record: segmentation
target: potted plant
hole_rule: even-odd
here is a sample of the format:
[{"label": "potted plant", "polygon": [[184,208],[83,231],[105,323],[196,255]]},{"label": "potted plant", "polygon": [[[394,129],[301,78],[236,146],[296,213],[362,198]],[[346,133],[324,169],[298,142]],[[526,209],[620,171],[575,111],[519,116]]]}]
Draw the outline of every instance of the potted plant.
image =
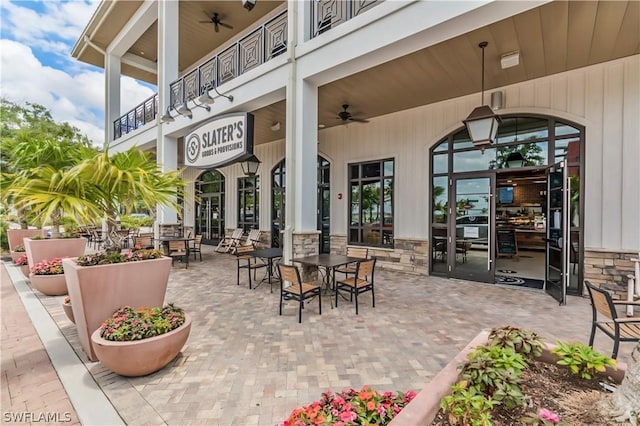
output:
[{"label": "potted plant", "polygon": [[72,308],[70,296],[66,296],[62,304],[64,313],[71,322],[75,324],[75,321]]},{"label": "potted plant", "polygon": [[87,244],[87,239],[82,237],[76,237],[72,235],[64,238],[43,238],[39,236],[31,238],[24,238],[24,242],[29,264],[34,265],[40,261],[53,258],[76,257],[81,256],[85,252]]},{"label": "potted plant", "polygon": [[155,249],[133,249],[126,253],[102,253],[84,255],[75,259],[63,259],[64,271],[70,296],[73,301],[72,308],[80,342],[89,359],[93,361],[97,359],[91,341],[91,334],[100,327],[103,321],[120,306],[163,306],[171,265],[171,258],[163,256],[162,251]]},{"label": "potted plant", "polygon": [[11,258],[14,263],[21,257],[24,255],[26,256],[26,250],[24,246],[25,245],[16,245],[11,250],[10,255],[11,253]]},{"label": "potted plant", "polygon": [[29,276],[30,270],[26,253],[22,253],[14,262],[15,265],[20,267],[21,271],[24,276],[28,278]]},{"label": "potted plant", "polygon": [[10,252],[13,260],[15,261],[20,255],[26,251],[24,245],[23,238],[29,238],[37,236],[43,236],[44,230],[42,229],[7,229],[7,237],[8,239]]},{"label": "potted plant", "polygon": [[104,366],[118,374],[125,376],[143,376],[159,370],[168,364],[180,351],[186,342],[191,328],[191,318],[178,307],[169,304],[163,307],[144,307],[136,309],[126,306],[119,308],[92,334],[91,338],[97,357]]},{"label": "potted plant", "polygon": [[53,296],[67,294],[67,289],[62,261],[62,258],[54,258],[50,260],[42,260],[34,264],[31,268],[31,272],[29,276],[32,286],[43,294]]}]

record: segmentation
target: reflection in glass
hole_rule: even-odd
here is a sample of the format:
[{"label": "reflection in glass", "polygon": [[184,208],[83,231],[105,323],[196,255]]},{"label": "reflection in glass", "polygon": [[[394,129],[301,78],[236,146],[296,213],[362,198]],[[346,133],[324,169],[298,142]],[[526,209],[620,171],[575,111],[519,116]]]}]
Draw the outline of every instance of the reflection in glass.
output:
[{"label": "reflection in glass", "polygon": [[448,164],[449,154],[440,154],[438,155],[433,155],[433,173],[435,174],[448,173]]},{"label": "reflection in glass", "polygon": [[360,187],[356,184],[351,184],[351,226],[360,226],[360,198],[359,191]]},{"label": "reflection in glass", "polygon": [[379,162],[374,162],[376,163],[367,163],[362,165],[362,178],[366,178],[377,177],[381,176],[381,166]]},{"label": "reflection in glass", "polygon": [[561,136],[575,134],[579,134],[579,130],[576,128],[567,124],[560,122],[556,122],[555,127],[555,133],[557,136]]},{"label": "reflection in glass", "polygon": [[559,162],[566,159],[570,163],[579,163],[580,159],[580,141],[579,137],[574,137],[570,138],[557,139],[555,142],[554,159],[554,164]]},{"label": "reflection in glass", "polygon": [[466,128],[463,128],[462,130],[453,135],[453,149],[455,150],[459,149],[470,148],[474,146],[469,136]]},{"label": "reflection in glass", "polygon": [[432,221],[435,223],[447,223],[448,214],[448,177],[445,176],[433,178],[432,195]]},{"label": "reflection in glass", "polygon": [[478,171],[491,169],[495,166],[496,156],[496,152],[495,148],[488,148],[483,151],[478,150],[459,152],[454,153],[453,164],[454,172]]},{"label": "reflection in glass", "polygon": [[434,153],[435,152],[438,152],[447,151],[449,143],[448,144],[448,139],[445,139],[445,140],[441,142],[433,148]]},{"label": "reflection in glass", "polygon": [[524,167],[531,166],[546,165],[548,156],[548,142],[541,142],[525,144],[521,144],[498,148],[497,158],[492,168],[497,169],[508,168],[507,159],[509,155],[514,152],[519,152],[525,160]]},{"label": "reflection in glass", "polygon": [[394,165],[393,161],[385,161],[384,164],[384,176],[390,177],[394,175]]}]

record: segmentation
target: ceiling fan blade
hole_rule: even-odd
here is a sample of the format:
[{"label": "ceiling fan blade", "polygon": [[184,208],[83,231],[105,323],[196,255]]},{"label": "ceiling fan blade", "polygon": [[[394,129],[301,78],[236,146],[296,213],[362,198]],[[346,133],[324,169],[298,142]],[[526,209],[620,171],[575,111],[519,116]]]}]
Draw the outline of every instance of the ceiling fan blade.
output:
[{"label": "ceiling fan blade", "polygon": [[213,22],[211,20],[207,20],[205,21],[197,21],[200,23],[206,23],[208,24]]},{"label": "ceiling fan blade", "polygon": [[365,119],[353,118],[348,119],[355,122],[365,123],[369,123],[369,120]]},{"label": "ceiling fan blade", "polygon": [[220,27],[221,26],[232,30],[233,28],[234,27],[230,25],[222,22],[219,22]]}]

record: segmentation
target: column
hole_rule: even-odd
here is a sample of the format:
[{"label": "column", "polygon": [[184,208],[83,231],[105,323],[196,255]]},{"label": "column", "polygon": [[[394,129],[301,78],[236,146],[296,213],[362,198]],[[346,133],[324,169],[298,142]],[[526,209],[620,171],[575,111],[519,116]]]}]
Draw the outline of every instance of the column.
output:
[{"label": "column", "polygon": [[109,52],[105,52],[105,97],[105,147],[114,139],[114,121],[120,117],[120,94],[121,88],[120,84],[121,76],[121,58]]}]

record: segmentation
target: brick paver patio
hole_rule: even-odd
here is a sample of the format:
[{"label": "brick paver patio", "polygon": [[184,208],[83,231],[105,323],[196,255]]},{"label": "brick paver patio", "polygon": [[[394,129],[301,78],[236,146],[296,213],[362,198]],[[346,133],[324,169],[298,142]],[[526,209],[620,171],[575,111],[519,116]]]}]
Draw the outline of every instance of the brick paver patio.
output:
[{"label": "brick paver patio", "polygon": [[[346,300],[332,310],[327,296],[323,301],[323,314],[318,315],[316,302],[303,310],[303,324],[297,324],[297,305],[288,301],[282,317],[278,315],[278,287],[271,293],[268,283],[250,291],[243,275],[244,284],[236,286],[236,263],[233,256],[213,252],[211,247],[203,247],[203,262],[192,261],[187,270],[178,265],[172,270],[166,300],[184,308],[193,318],[191,335],[181,354],[163,370],[145,377],[125,378],[103,369],[99,363],[88,362],[80,347],[74,325],[67,320],[61,308],[62,297],[37,296],[126,424],[166,424],[273,425],[283,421],[294,408],[318,399],[322,391],[369,385],[378,390],[419,390],[462,348],[482,329],[509,324],[537,331],[552,343],[557,339],[587,342],[590,329],[591,309],[587,298],[570,297],[567,306],[560,307],[552,298],[540,291],[380,271],[376,271],[376,307],[372,309],[370,293],[361,296],[360,315],[356,316],[354,306]],[[610,354],[611,340],[600,335],[596,339],[596,348]],[[5,328],[3,332],[3,380],[13,387],[12,378],[5,374]],[[3,283],[3,328],[8,314],[7,303],[15,305],[20,302],[7,302]],[[620,359],[628,358],[634,344],[622,344]],[[20,408],[8,407],[3,395],[3,412]],[[19,353],[15,346],[7,350]]]}]

